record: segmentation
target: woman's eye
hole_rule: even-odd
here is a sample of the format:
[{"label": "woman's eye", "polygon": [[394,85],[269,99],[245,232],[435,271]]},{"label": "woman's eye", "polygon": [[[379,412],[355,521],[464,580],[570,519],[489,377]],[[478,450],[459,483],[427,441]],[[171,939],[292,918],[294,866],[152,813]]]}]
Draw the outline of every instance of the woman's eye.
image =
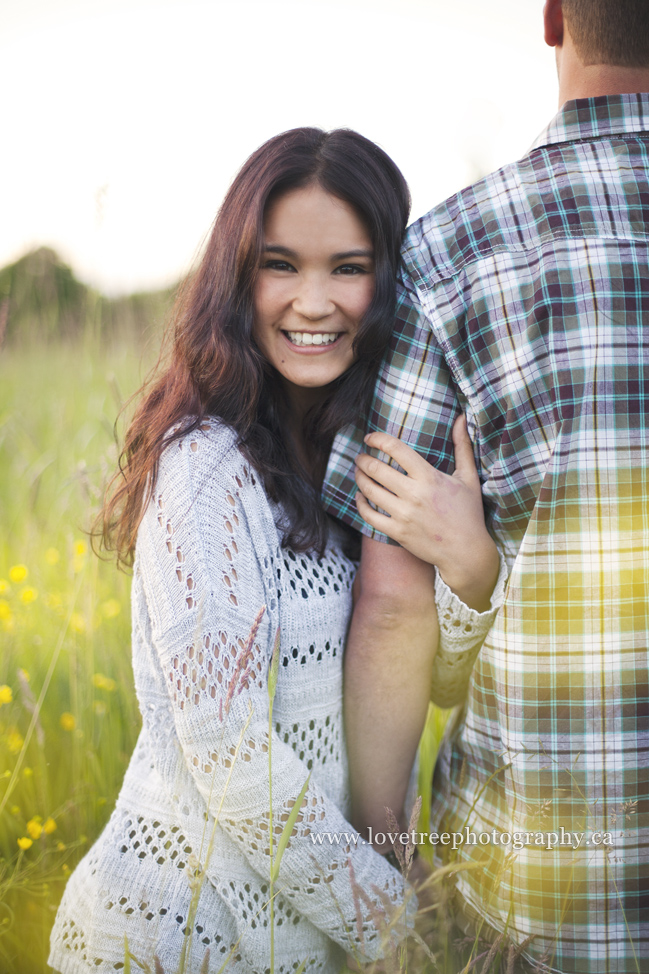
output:
[{"label": "woman's eye", "polygon": [[285,261],[279,260],[269,260],[264,263],[262,267],[279,271],[286,271],[290,272],[295,270],[292,265]]},{"label": "woman's eye", "polygon": [[348,276],[354,276],[359,274],[363,274],[367,273],[367,269],[361,266],[357,265],[349,265],[342,265],[335,270],[335,274],[336,273]]}]

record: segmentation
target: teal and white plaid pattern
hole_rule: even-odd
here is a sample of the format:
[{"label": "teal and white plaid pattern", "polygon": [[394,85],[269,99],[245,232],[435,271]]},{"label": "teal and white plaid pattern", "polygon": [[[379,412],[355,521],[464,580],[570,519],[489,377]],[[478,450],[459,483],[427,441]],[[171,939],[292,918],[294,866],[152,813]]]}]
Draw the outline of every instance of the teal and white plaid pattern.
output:
[{"label": "teal and white plaid pattern", "polygon": [[[452,465],[451,424],[459,408],[466,411],[482,479],[488,523],[512,570],[505,601],[477,661],[459,731],[444,745],[435,775],[432,827],[452,832],[497,833],[486,845],[465,845],[449,855],[476,867],[458,874],[457,886],[465,901],[492,925],[520,943],[533,936],[524,953],[543,970],[618,974],[649,970],[649,476],[648,472],[649,332],[649,94],[590,99],[568,103],[526,157],[447,201],[412,226],[406,240],[396,328],[367,425],[399,436],[444,470]],[[355,513],[353,463],[367,429],[348,429],[336,439],[325,486],[325,502],[330,512],[374,536]],[[523,849],[499,843],[502,833],[534,833]],[[565,839],[560,848],[544,849],[536,835],[556,832]],[[579,848],[566,842],[566,833],[584,833]]]}]

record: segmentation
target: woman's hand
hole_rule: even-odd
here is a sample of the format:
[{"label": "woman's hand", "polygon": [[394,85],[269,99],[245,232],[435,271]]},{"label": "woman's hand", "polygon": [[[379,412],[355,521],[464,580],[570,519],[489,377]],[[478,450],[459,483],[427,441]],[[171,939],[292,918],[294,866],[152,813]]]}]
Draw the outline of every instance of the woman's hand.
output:
[{"label": "woman's hand", "polygon": [[[364,438],[366,444],[387,454],[405,470],[405,474],[367,454],[360,454],[356,459],[356,482],[361,492],[356,495],[357,509],[366,522],[398,543],[422,561],[435,565],[446,583],[464,603],[481,612],[490,608],[490,597],[498,577],[499,563],[497,548],[485,525],[480,482],[474,460],[472,444],[467,432],[465,416],[460,415],[453,425],[456,470],[451,476],[438,471],[402,441],[385,433],[371,433]],[[368,501],[380,507],[387,515],[374,510]]]}]

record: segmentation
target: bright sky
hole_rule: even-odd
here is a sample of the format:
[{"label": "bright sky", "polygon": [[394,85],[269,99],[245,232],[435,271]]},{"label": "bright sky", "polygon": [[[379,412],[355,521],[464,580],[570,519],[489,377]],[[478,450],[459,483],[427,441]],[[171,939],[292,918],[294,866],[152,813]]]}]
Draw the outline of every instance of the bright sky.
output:
[{"label": "bright sky", "polygon": [[113,294],[169,284],[187,269],[205,236],[229,182],[248,154],[269,136],[293,126],[353,127],[383,146],[396,160],[411,185],[413,219],[481,174],[522,155],[556,111],[557,87],[553,54],[542,42],[542,0],[64,0],[0,0],[0,89],[3,93],[0,165],[0,266],[43,243],[54,247],[84,279]]}]

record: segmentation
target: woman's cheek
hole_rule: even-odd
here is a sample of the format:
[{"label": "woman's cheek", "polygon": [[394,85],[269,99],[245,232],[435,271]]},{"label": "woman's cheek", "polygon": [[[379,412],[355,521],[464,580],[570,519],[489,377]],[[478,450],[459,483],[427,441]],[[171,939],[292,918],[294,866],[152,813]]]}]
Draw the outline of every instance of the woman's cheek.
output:
[{"label": "woman's cheek", "polygon": [[373,298],[375,289],[375,282],[374,275],[368,275],[363,278],[362,285],[360,289],[358,312],[358,320],[360,320],[367,310]]},{"label": "woman's cheek", "polygon": [[372,300],[374,293],[374,281],[363,278],[355,287],[352,293],[350,288],[342,297],[340,305],[345,314],[346,318],[357,326],[366,312]]}]

